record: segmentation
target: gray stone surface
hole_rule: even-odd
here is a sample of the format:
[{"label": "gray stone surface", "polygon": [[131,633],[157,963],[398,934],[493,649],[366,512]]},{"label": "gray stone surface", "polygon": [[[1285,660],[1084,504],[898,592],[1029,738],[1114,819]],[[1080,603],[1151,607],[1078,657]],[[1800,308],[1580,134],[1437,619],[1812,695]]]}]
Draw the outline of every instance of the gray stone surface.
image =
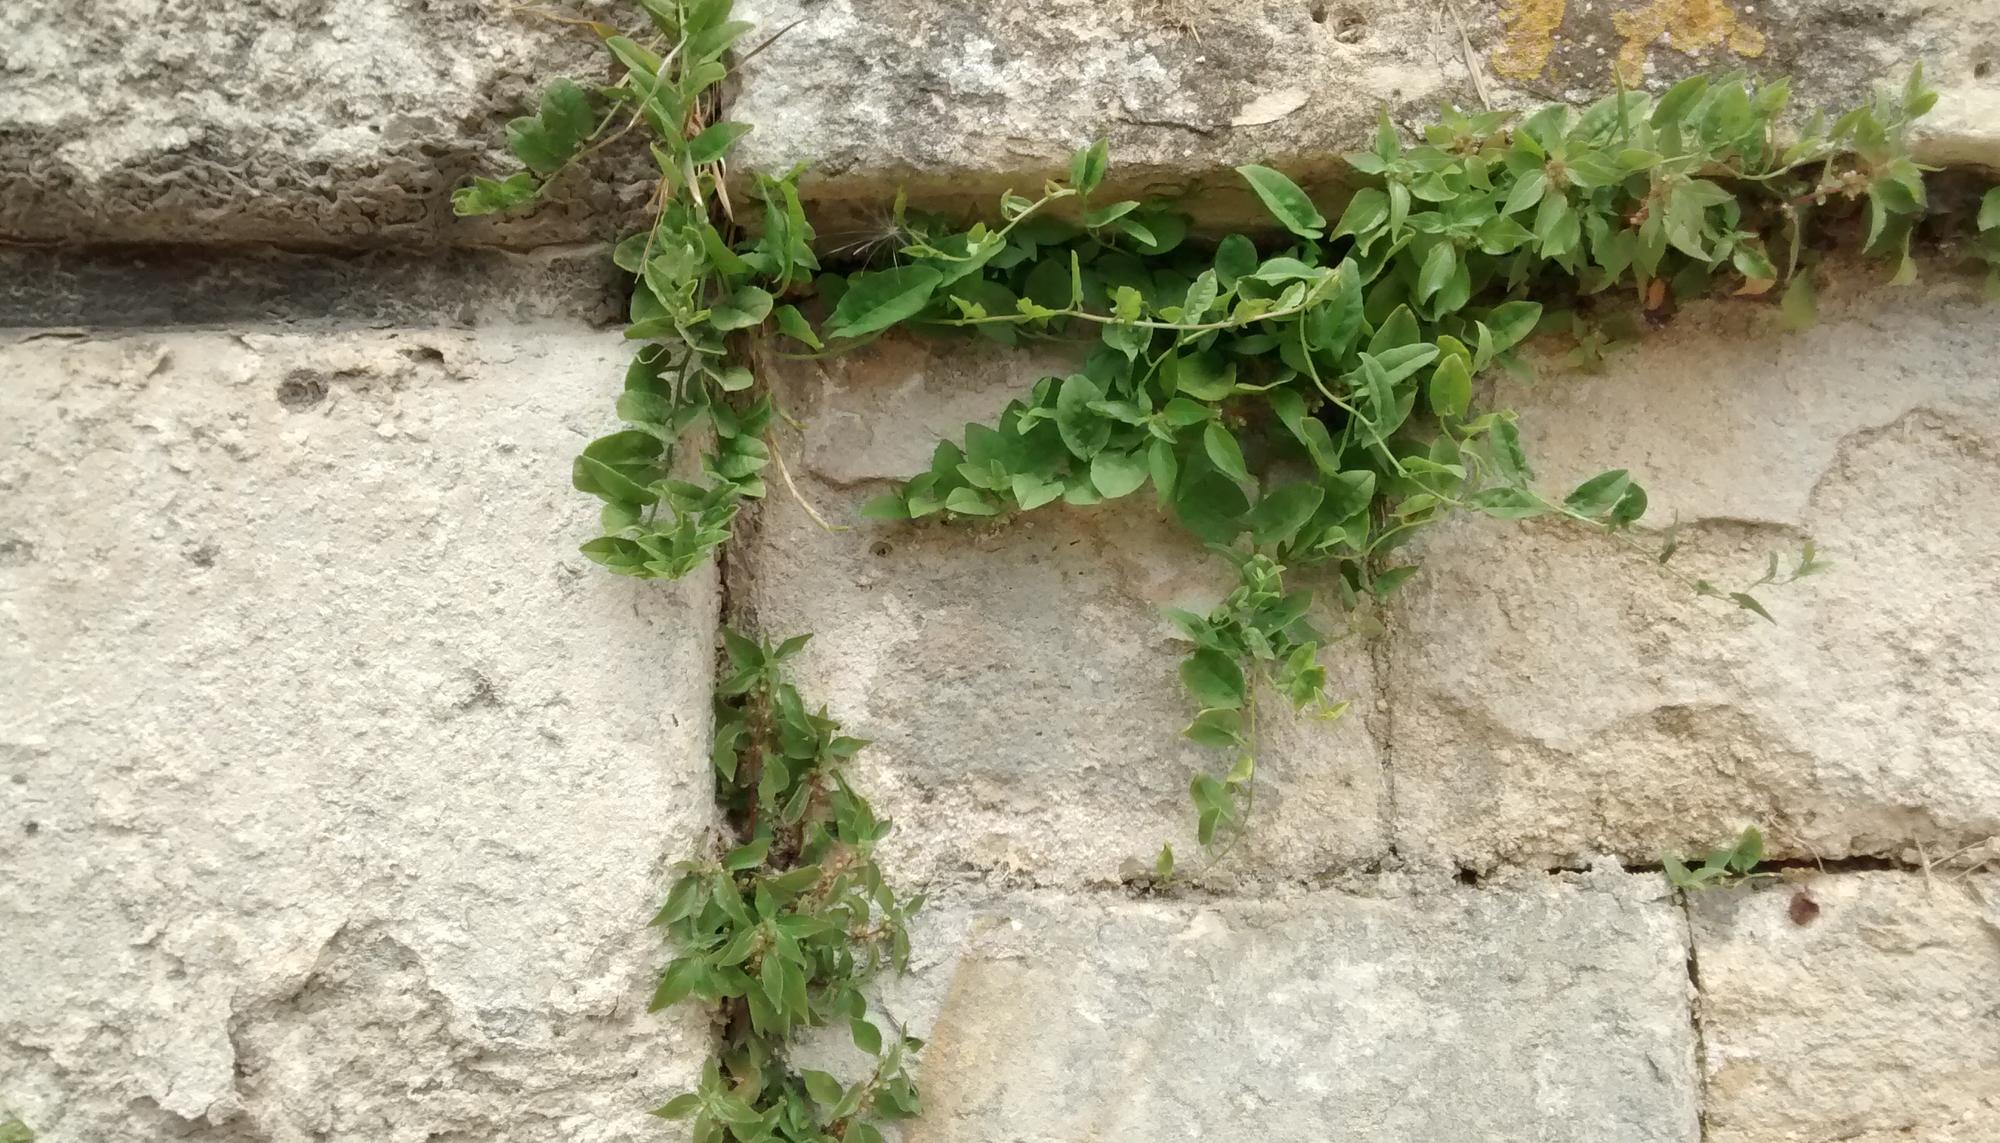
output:
[{"label": "gray stone surface", "polygon": [[1699,1139],[1694,1035],[1689,1013],[1685,922],[1658,878],[1610,874],[1572,880],[1536,877],[1494,888],[1419,886],[1389,875],[1341,891],[1213,901],[1146,901],[1039,894],[937,903],[919,927],[914,974],[885,983],[879,1005],[928,1041],[921,1063],[926,1113],[903,1130],[906,1143],[1150,1143],[1168,1140],[1347,1140],[1406,1143],[1536,1139],[1550,1143],[1694,1143]]},{"label": "gray stone surface", "polygon": [[[896,337],[825,363],[769,363],[779,399],[805,430],[778,438],[800,490],[841,532],[820,529],[776,476],[756,526],[730,554],[731,601],[741,617],[769,635],[817,634],[799,662],[803,690],[875,745],[861,755],[858,780],[881,811],[905,823],[884,848],[885,860],[909,883],[977,872],[1039,885],[1114,882],[1126,857],[1150,858],[1167,841],[1195,865],[1188,783],[1198,767],[1227,770],[1227,758],[1178,736],[1192,713],[1175,672],[1184,647],[1159,609],[1172,604],[1204,611],[1234,583],[1233,571],[1159,514],[1148,492],[1092,509],[1045,508],[1006,523],[884,525],[855,519],[857,506],[892,480],[923,470],[940,435],[958,436],[968,420],[989,421],[1055,363],[975,345]],[[1365,720],[1375,702],[1367,649],[1354,646],[1324,658],[1355,711],[1335,725],[1292,718],[1279,701],[1266,702],[1254,829],[1219,875],[1294,879],[1373,862],[1385,853],[1379,752]]]},{"label": "gray stone surface", "polygon": [[[1823,292],[1822,325],[1802,335],[1778,332],[1771,309],[1727,303],[1695,306],[1595,376],[1545,366],[1538,382],[1501,382],[1493,404],[1521,410],[1524,439],[1547,487],[1562,491],[1601,469],[1628,467],[1652,494],[1642,554],[1564,524],[1470,521],[1441,530],[1419,552],[1424,569],[1404,591],[1387,654],[1397,847],[1420,864],[1559,863],[1600,851],[1647,863],[1664,850],[1701,851],[1753,820],[1766,825],[1772,852],[1793,856],[1940,853],[2000,832],[2000,632],[1981,619],[2000,604],[2000,324],[1960,283],[1888,291],[1875,275],[1848,273]],[[1677,567],[1730,587],[1757,577],[1770,550],[1793,551],[1809,535],[1833,566],[1823,575],[1763,593],[1776,624],[1693,594],[1656,573],[1648,556],[1676,512],[1682,523]]]},{"label": "gray stone surface", "polygon": [[[170,0],[16,0],[0,8],[0,239],[22,241],[261,241],[340,246],[450,240],[531,243],[604,237],[616,207],[644,191],[610,169],[566,182],[549,206],[527,221],[457,221],[450,216],[449,193],[472,173],[506,169],[504,122],[530,109],[542,85],[560,75],[608,77],[608,58],[587,30],[475,0]],[[633,10],[594,0],[582,10],[627,22]]]},{"label": "gray stone surface", "polygon": [[1172,195],[1199,189],[1203,219],[1223,224],[1255,209],[1227,168],[1246,161],[1281,166],[1312,188],[1339,180],[1339,154],[1363,146],[1384,108],[1409,128],[1446,103],[1476,104],[1471,63],[1495,106],[1594,98],[1613,90],[1612,63],[1621,58],[1650,85],[1663,86],[1694,70],[1745,67],[1767,76],[1790,76],[1804,104],[1848,103],[1922,59],[1945,93],[1927,125],[1927,157],[2000,166],[2000,75],[1995,75],[2000,0],[1893,1],[1791,0],[1748,6],[1729,0],[1615,0],[1609,3],[1522,0],[1501,4],[1311,0],[1043,0],[994,6],[943,0],[743,0],[738,11],[768,30],[791,29],[747,64],[733,116],[759,125],[739,152],[743,165],[776,171],[809,161],[805,193],[819,203],[830,229],[864,229],[895,183],[907,183],[914,202],[985,207],[1006,186],[1027,192],[1065,168],[1068,154],[1101,133],[1111,140],[1115,171],[1107,193]]},{"label": "gray stone surface", "polygon": [[13,334],[0,349],[0,694],[0,931],[0,1100],[51,1143],[135,1143],[180,1138],[236,1143],[624,1140],[656,1137],[644,1109],[691,1076],[708,1049],[704,1019],[643,1013],[657,950],[644,927],[669,863],[703,844],[712,816],[706,741],[716,595],[712,575],[673,588],[602,577],[573,550],[594,514],[565,484],[570,454],[604,423],[604,391],[625,353],[618,337],[561,326],[492,331],[317,335],[163,333],[99,340]]},{"label": "gray stone surface", "polygon": [[1709,1143],[1904,1143],[1984,1143],[2000,1137],[2000,900],[2000,877],[1883,872],[1812,878],[1803,888],[1820,907],[1816,918],[1801,926],[1793,917],[1793,887],[1701,893],[1692,904],[1692,927],[1699,967]]}]

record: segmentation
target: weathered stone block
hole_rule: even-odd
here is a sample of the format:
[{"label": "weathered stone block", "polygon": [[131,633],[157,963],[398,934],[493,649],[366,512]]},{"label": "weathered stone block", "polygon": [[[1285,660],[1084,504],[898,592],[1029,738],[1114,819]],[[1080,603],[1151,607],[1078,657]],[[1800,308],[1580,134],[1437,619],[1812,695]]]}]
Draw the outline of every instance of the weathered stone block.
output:
[{"label": "weathered stone block", "polygon": [[[1653,497],[1640,552],[1564,524],[1473,521],[1444,527],[1421,551],[1424,570],[1406,589],[1388,652],[1397,846],[1406,858],[1452,864],[1549,863],[1607,851],[1641,863],[1725,840],[1747,820],[1765,823],[1773,852],[1791,855],[1895,854],[1921,842],[1934,854],[2000,831],[2000,632],[1980,618],[2000,604],[2000,358],[2000,327],[1978,301],[1953,283],[1898,293],[1855,275],[1825,292],[1820,326],[1800,335],[1778,333],[1769,310],[1733,302],[1694,306],[1596,376],[1548,368],[1536,383],[1501,382],[1492,404],[1521,410],[1524,437],[1548,487],[1561,492],[1596,471],[1626,466]],[[1833,567],[1822,575],[1761,593],[1777,621],[1770,624],[1660,577],[1649,558],[1676,513],[1683,545],[1672,565],[1730,589],[1761,574],[1767,553],[1813,539]]]},{"label": "weathered stone block", "polygon": [[[959,436],[967,420],[989,422],[1058,362],[971,343],[895,338],[821,364],[772,362],[766,371],[788,413],[804,422],[803,442],[786,432],[778,440],[804,496],[846,532],[819,528],[779,479],[729,560],[732,600],[747,622],[771,636],[817,633],[799,662],[801,690],[874,744],[859,757],[859,782],[882,812],[904,823],[887,844],[884,860],[907,882],[940,879],[959,872],[993,873],[1035,884],[1109,883],[1129,856],[1150,859],[1165,840],[1194,865],[1189,779],[1201,768],[1226,771],[1228,758],[1179,737],[1193,712],[1175,673],[1184,647],[1159,609],[1171,604],[1203,611],[1234,585],[1234,572],[1158,512],[1149,491],[1090,509],[1043,508],[1000,523],[882,525],[854,519],[865,497],[925,468],[938,438]],[[1373,708],[1372,668],[1365,648],[1353,647],[1325,659],[1355,711],[1336,724],[1292,717],[1280,699],[1265,702],[1253,828],[1222,873],[1295,878],[1374,861],[1385,852],[1377,748],[1362,713]]]},{"label": "weathered stone block", "polygon": [[716,594],[712,575],[675,587],[619,581],[594,571],[573,547],[592,525],[590,505],[565,487],[569,456],[601,421],[625,349],[615,335],[548,328],[330,335],[175,333],[100,340],[17,334],[1,351],[0,426],[0,869],[0,1098],[51,1143],[159,1140],[618,1140],[651,1138],[648,1102],[690,1079],[707,1051],[700,1016],[643,1012],[658,949],[644,928],[667,863],[701,846],[713,816],[706,748]]},{"label": "weathered stone block", "polygon": [[1613,874],[1568,882],[1540,878],[1499,888],[1416,888],[1395,877],[1373,879],[1359,892],[1305,892],[1273,899],[1172,902],[1032,895],[935,904],[919,928],[914,974],[885,983],[879,1005],[928,1041],[921,1063],[926,1114],[903,1129],[908,1143],[1302,1139],[1405,1141],[1529,1139],[1583,1143],[1694,1143],[1700,1135],[1683,916],[1663,896],[1661,879]]},{"label": "weathered stone block", "polygon": [[1383,109],[1407,128],[1423,122],[1445,102],[1477,107],[1481,88],[1496,106],[1518,107],[1549,99],[1589,100],[1614,91],[1613,61],[1660,88],[1694,71],[1748,68],[1767,77],[1789,76],[1803,105],[1851,104],[1879,81],[1899,82],[1918,59],[1945,93],[1926,126],[1925,157],[2000,166],[2000,83],[1991,54],[2000,30],[2000,2],[1979,0],[1861,6],[1849,0],[1787,0],[1753,7],[1728,0],[1696,5],[1654,0],[1591,4],[1522,0],[1505,5],[1266,0],[1221,5],[1190,0],[1046,0],[1004,5],[968,5],[949,0],[741,0],[738,11],[768,33],[789,29],[747,64],[731,117],[758,124],[739,152],[743,165],[774,171],[813,164],[803,187],[832,229],[865,229],[897,183],[909,185],[913,203],[986,208],[1007,186],[1026,192],[1065,169],[1069,153],[1100,135],[1110,138],[1114,159],[1109,195],[1198,193],[1202,219],[1220,226],[1263,215],[1227,168],[1247,161],[1281,167],[1312,188],[1339,183],[1346,170],[1338,155],[1365,146]]},{"label": "weathered stone block", "polygon": [[1812,879],[1804,890],[1818,906],[1816,917],[1794,907],[1792,887],[1701,893],[1693,899],[1692,926],[1700,977],[1702,1038],[1707,1076],[1707,1124],[1710,1143],[1815,1143],[1834,1139],[1865,1143],[1983,1143],[2000,1137],[2000,1021],[2000,877],[1850,872]]},{"label": "weathered stone block", "polygon": [[[0,239],[37,241],[270,242],[339,246],[437,241],[563,242],[605,235],[606,220],[645,191],[617,167],[566,181],[543,208],[526,220],[455,221],[448,194],[471,174],[514,169],[505,155],[505,122],[532,109],[542,87],[555,77],[608,78],[608,58],[589,31],[522,11],[465,0],[252,0],[164,5],[146,0],[19,0],[0,10]],[[600,0],[590,0],[585,11],[623,22],[633,13]]]}]

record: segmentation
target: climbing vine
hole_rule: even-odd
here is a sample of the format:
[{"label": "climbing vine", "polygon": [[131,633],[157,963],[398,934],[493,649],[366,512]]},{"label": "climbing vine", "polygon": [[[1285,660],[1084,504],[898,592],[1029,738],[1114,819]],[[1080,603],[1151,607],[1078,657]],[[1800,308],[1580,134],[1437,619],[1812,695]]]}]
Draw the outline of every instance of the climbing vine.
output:
[{"label": "climbing vine", "polygon": [[[1512,520],[1548,516],[1609,535],[1697,594],[1770,618],[1758,593],[1823,567],[1811,544],[1728,586],[1680,569],[1676,536],[1639,539],[1648,494],[1622,469],[1553,491],[1537,484],[1511,412],[1477,408],[1475,380],[1490,368],[1525,369],[1519,347],[1537,330],[1570,339],[1578,365],[1688,299],[1718,292],[1773,299],[1792,326],[1814,320],[1814,267],[1827,241],[1850,233],[1902,283],[1915,276],[1910,240],[1928,208],[1923,169],[1909,156],[1908,129],[1936,100],[1920,73],[1857,109],[1786,130],[1787,84],[1693,76],[1660,95],[1622,91],[1581,110],[1554,104],[1524,116],[1448,109],[1413,142],[1384,117],[1336,213],[1268,166],[1237,167],[1273,222],[1263,236],[1198,237],[1174,201],[1111,199],[1110,150],[1100,139],[1032,197],[1010,192],[974,224],[893,204],[887,224],[838,268],[821,267],[793,172],[731,182],[727,154],[751,126],[717,118],[717,91],[751,26],[730,18],[730,0],[638,0],[650,24],[641,33],[590,23],[622,71],[612,84],[555,83],[507,135],[525,169],[460,189],[457,210],[476,215],[528,205],[613,141],[641,136],[657,169],[648,226],[618,243],[613,258],[634,280],[627,337],[637,344],[616,409],[626,428],[591,442],[574,462],[574,486],[602,501],[602,531],[582,551],[616,575],[674,579],[703,564],[726,540],[744,501],[763,497],[777,409],[750,366],[753,339],[796,357],[846,352],[901,327],[934,336],[1066,346],[1074,364],[936,449],[929,468],[865,505],[863,515],[886,521],[977,518],[1133,497],[1142,491],[1234,566],[1238,586],[1210,613],[1169,612],[1191,646],[1179,672],[1195,712],[1185,735],[1225,753],[1225,764],[1191,778],[1200,841],[1217,860],[1242,833],[1253,803],[1259,696],[1338,718],[1320,650],[1373,629],[1372,611],[1417,570],[1399,557],[1424,528],[1460,510]],[[716,786],[738,840],[717,858],[685,864],[658,919],[681,951],[664,972],[654,1005],[699,998],[722,1014],[722,1048],[697,1089],[669,1100],[660,1114],[694,1119],[697,1140],[873,1140],[874,1122],[918,1111],[905,1065],[917,1042],[868,1021],[858,985],[876,967],[905,963],[911,902],[895,897],[869,855],[885,831],[840,770],[862,744],[807,707],[780,673],[803,639],[772,646],[729,633],[716,722]],[[800,1028],[843,1024],[878,1066],[858,1083],[789,1067],[784,1046]],[[1983,200],[1974,247],[2000,290],[2000,190]],[[732,191],[748,188],[759,225],[740,226]],[[1305,567],[1328,587],[1317,597],[1284,581]],[[1175,855],[1163,846],[1154,872],[1172,877]]]}]

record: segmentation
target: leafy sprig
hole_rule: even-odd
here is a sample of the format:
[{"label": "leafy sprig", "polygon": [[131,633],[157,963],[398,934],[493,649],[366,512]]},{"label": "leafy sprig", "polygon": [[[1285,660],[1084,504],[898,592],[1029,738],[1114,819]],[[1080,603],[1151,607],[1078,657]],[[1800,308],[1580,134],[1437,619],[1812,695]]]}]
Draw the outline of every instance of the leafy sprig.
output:
[{"label": "leafy sprig", "polygon": [[[719,796],[741,841],[716,858],[685,862],[655,920],[680,951],[663,972],[651,1003],[655,1010],[692,998],[721,1008],[724,1028],[721,1047],[696,1089],[671,1098],[655,1113],[671,1119],[692,1118],[695,1143],[830,1143],[880,1143],[876,1121],[915,1116],[921,1104],[906,1067],[922,1041],[871,1022],[860,987],[879,969],[908,966],[908,919],[922,907],[922,897],[898,898],[873,859],[873,848],[890,830],[848,782],[842,768],[866,743],[844,734],[824,710],[810,711],[784,675],[784,666],[808,641],[803,635],[772,646],[724,631],[730,670],[718,687],[713,759]],[[868,1075],[850,1083],[816,1070],[794,1071],[786,1061],[785,1046],[800,1029],[832,1025],[846,1028],[856,1047],[878,1061]]]},{"label": "leafy sprig", "polygon": [[1763,878],[1776,878],[1777,874],[1756,872],[1756,867],[1763,859],[1764,848],[1762,834],[1755,825],[1746,827],[1733,845],[1711,851],[1699,866],[1691,868],[1683,859],[1671,854],[1663,855],[1662,864],[1669,881],[1675,888],[1688,891],[1739,884]]}]

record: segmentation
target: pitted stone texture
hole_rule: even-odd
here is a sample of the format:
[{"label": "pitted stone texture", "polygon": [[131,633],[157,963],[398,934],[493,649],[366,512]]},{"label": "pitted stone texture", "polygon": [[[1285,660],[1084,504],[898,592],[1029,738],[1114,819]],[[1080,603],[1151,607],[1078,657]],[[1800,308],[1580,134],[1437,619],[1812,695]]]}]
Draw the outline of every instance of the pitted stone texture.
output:
[{"label": "pitted stone texture", "polygon": [[904,1127],[905,1143],[1150,1143],[1157,1140],[1341,1139],[1385,1143],[1532,1139],[1560,1143],[1696,1143],[1697,1086],[1683,916],[1661,896],[1661,879],[1613,874],[1566,882],[1544,879],[1489,889],[1397,887],[1398,877],[1368,878],[1370,896],[1318,891],[1271,899],[1180,903],[1032,895],[934,904],[918,927],[914,973],[885,983],[877,1003],[928,1041],[921,1060],[926,1115]]},{"label": "pitted stone texture", "polygon": [[652,1139],[648,1103],[696,1074],[707,1048],[701,1019],[644,1014],[657,949],[643,928],[667,863],[703,846],[713,816],[705,745],[716,595],[712,577],[669,588],[602,577],[573,551],[593,512],[564,486],[570,455],[603,421],[604,379],[616,377],[625,350],[616,336],[549,327],[477,334],[172,334],[105,340],[18,337],[1,349],[0,457],[0,895],[0,1097],[49,1143],[146,1143],[167,1138],[266,1143]]},{"label": "pitted stone texture", "polygon": [[[1043,508],[999,523],[887,525],[854,519],[858,504],[892,480],[923,470],[940,435],[958,436],[968,420],[990,421],[1057,363],[978,345],[896,338],[826,363],[766,367],[788,412],[805,423],[803,444],[789,432],[779,438],[805,497],[847,531],[830,533],[815,525],[779,480],[730,558],[732,601],[755,628],[771,635],[817,634],[798,662],[800,688],[873,745],[858,758],[859,782],[881,811],[902,823],[881,852],[906,884],[979,872],[1039,885],[1115,882],[1126,858],[1151,856],[1169,840],[1191,868],[1197,861],[1188,783],[1198,769],[1227,770],[1228,758],[1178,735],[1193,713],[1176,674],[1185,647],[1159,609],[1171,604],[1205,611],[1234,583],[1234,572],[1158,513],[1149,491],[1090,509]],[[1269,695],[1262,706],[1254,827],[1217,876],[1297,878],[1374,861],[1385,853],[1377,748],[1360,712],[1332,724],[1295,716]],[[1362,712],[1373,708],[1372,668],[1364,648],[1327,653],[1335,691]]]},{"label": "pitted stone texture", "polygon": [[1808,535],[1834,566],[1822,575],[1760,593],[1777,620],[1769,624],[1658,576],[1649,557],[1661,536],[1642,529],[1642,552],[1563,524],[1469,521],[1445,526],[1421,548],[1422,571],[1404,591],[1388,652],[1398,850],[1415,861],[1486,866],[1498,861],[1562,862],[1600,851],[1649,862],[1662,851],[1702,851],[1752,820],[1765,823],[1773,852],[1795,856],[1943,852],[2000,832],[2000,630],[1978,619],[2000,605],[2000,327],[1978,300],[1951,284],[1896,293],[1857,273],[1824,291],[1821,324],[1804,334],[1779,333],[1768,309],[1727,302],[1693,307],[1594,376],[1548,368],[1538,383],[1501,382],[1493,406],[1521,410],[1524,439],[1548,489],[1563,490],[1601,469],[1628,467],[1652,494],[1651,529],[1679,514],[1683,545],[1672,564],[1730,589],[1760,575],[1769,550],[1795,551]]},{"label": "pitted stone texture", "polygon": [[[613,167],[565,180],[536,214],[521,220],[454,220],[448,194],[471,174],[508,171],[504,122],[533,108],[542,85],[561,75],[600,81],[610,74],[602,48],[587,30],[472,0],[111,0],[15,0],[0,9],[0,239],[67,242],[258,241],[342,246],[437,241],[557,242],[605,236],[606,219],[645,191]],[[630,14],[593,0],[584,12],[622,20]]]},{"label": "pitted stone texture", "polygon": [[1738,13],[1732,0],[1694,5],[1655,0],[1570,5],[1561,0],[1517,0],[1509,5],[1325,0],[1041,0],[992,6],[942,0],[740,0],[738,13],[783,36],[744,65],[742,90],[730,115],[758,125],[739,150],[740,166],[776,172],[810,163],[801,191],[819,205],[823,232],[865,231],[893,184],[907,184],[913,203],[988,210],[1005,187],[1026,193],[1065,170],[1069,153],[1102,135],[1114,156],[1107,196],[1198,194],[1202,221],[1219,226],[1264,216],[1228,167],[1250,161],[1284,168],[1310,188],[1330,188],[1347,174],[1340,154],[1365,147],[1383,109],[1407,129],[1427,121],[1444,103],[1478,106],[1469,60],[1495,106],[1518,107],[1549,99],[1590,100],[1613,91],[1612,62],[1624,51],[1644,66],[1646,84],[1659,89],[1694,71],[1749,68],[1770,78],[1789,76],[1802,106],[1851,105],[1880,81],[1899,82],[1919,58],[1945,93],[1927,125],[1926,157],[2000,166],[2000,0],[1893,0],[1886,5],[1843,0],[1781,0]]},{"label": "pitted stone texture", "polygon": [[1804,926],[1793,918],[1793,886],[1697,894],[1691,912],[1701,990],[1700,1009],[1707,1081],[1707,1124],[1710,1143],[1905,1143],[1987,1143],[2000,1137],[2000,899],[2000,878],[1885,872],[1839,874],[1811,879],[1803,888],[1820,909]]}]

